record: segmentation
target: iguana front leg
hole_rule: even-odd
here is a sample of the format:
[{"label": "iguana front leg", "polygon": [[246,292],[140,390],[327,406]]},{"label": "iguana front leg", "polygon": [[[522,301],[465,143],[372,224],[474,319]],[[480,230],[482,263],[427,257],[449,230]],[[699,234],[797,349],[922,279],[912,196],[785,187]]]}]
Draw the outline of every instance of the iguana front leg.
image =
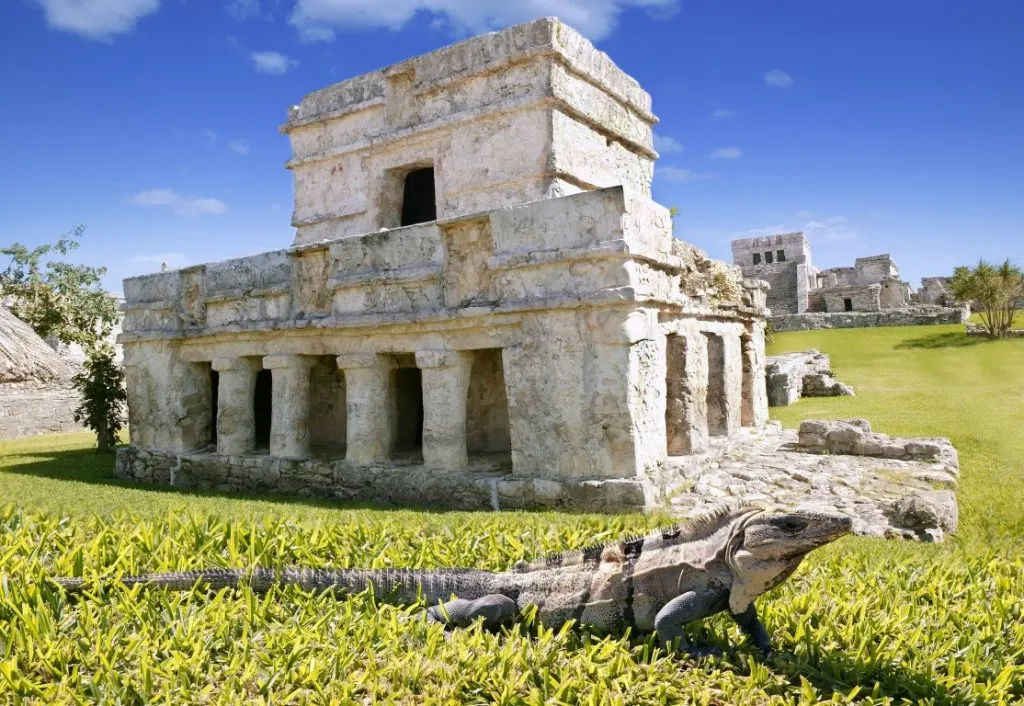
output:
[{"label": "iguana front leg", "polygon": [[514,600],[502,594],[490,594],[474,600],[469,600],[456,598],[442,604],[429,607],[425,612],[429,621],[442,623],[446,628],[459,627],[467,627],[481,617],[486,629],[493,630],[509,623],[517,616],[518,608]]},{"label": "iguana front leg", "polygon": [[765,657],[770,656],[772,649],[769,634],[757,614],[755,605],[752,601],[742,613],[736,614],[729,611],[730,615],[740,628],[742,632],[748,636]]},{"label": "iguana front leg", "polygon": [[667,648],[674,640],[678,640],[678,650],[696,657],[719,653],[721,651],[714,648],[695,648],[690,645],[685,636],[684,625],[693,621],[702,619],[721,611],[728,598],[728,593],[723,591],[696,592],[691,590],[671,600],[657,613],[654,623],[656,632],[663,647]]}]

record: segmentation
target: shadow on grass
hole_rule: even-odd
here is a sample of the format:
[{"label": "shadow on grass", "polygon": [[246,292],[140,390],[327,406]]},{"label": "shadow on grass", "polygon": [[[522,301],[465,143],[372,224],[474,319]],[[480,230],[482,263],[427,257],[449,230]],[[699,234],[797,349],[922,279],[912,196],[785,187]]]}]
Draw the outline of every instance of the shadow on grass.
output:
[{"label": "shadow on grass", "polygon": [[946,332],[944,333],[937,333],[922,337],[904,340],[896,344],[894,348],[898,350],[909,349],[941,349],[971,347],[990,342],[989,338],[976,336],[969,336],[964,332]]},{"label": "shadow on grass", "polygon": [[[945,706],[965,706],[979,704],[978,700],[954,693],[927,674],[915,672],[899,665],[882,655],[875,661],[858,659],[839,652],[824,652],[811,645],[808,652],[794,653],[785,651],[787,646],[777,644],[779,652],[766,659],[747,642],[732,644],[722,635],[700,623],[688,625],[688,634],[695,645],[716,648],[722,651],[724,662],[718,662],[714,667],[722,666],[742,676],[751,676],[753,669],[763,669],[786,680],[787,686],[764,686],[770,695],[791,696],[793,688],[800,689],[803,679],[816,689],[819,702],[831,702],[836,696],[843,704],[856,688],[857,694],[851,701],[873,696],[880,699],[889,698],[896,702],[918,703],[922,701]],[[657,639],[652,635],[636,635],[630,640],[634,647],[644,645],[647,649],[640,654],[654,655]],[[699,660],[694,664],[697,668],[711,666],[706,660]],[[993,679],[998,675],[994,673],[989,676]]]},{"label": "shadow on grass", "polygon": [[[347,500],[325,497],[303,497],[278,493],[239,492],[210,489],[184,488],[161,484],[152,484],[116,478],[113,474],[115,453],[99,453],[93,448],[55,451],[31,451],[12,454],[27,461],[6,462],[0,457],[0,478],[5,474],[26,476],[128,489],[140,492],[179,496],[183,498],[205,498],[260,502],[284,506],[297,506],[320,509],[347,510],[405,510],[438,513],[493,512],[488,508],[472,510],[425,505],[393,504],[382,502]],[[560,508],[517,510],[516,512],[541,514],[555,510],[563,514],[593,514],[581,510]]]}]

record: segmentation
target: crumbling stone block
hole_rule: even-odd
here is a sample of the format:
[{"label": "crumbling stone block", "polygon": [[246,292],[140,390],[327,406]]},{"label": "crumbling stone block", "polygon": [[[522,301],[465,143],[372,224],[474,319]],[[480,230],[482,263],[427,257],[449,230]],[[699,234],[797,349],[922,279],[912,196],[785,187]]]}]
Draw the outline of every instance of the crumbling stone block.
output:
[{"label": "crumbling stone block", "polygon": [[851,396],[855,394],[852,387],[834,379],[828,355],[812,349],[802,352],[769,357],[766,366],[767,392],[770,406],[788,406],[802,397]]}]

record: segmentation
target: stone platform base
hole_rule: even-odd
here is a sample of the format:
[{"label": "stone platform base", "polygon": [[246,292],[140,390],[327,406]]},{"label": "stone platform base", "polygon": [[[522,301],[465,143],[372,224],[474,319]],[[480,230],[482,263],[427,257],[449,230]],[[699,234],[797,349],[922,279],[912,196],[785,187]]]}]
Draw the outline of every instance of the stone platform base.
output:
[{"label": "stone platform base", "polygon": [[355,466],[339,459],[286,460],[263,455],[221,456],[211,451],[177,455],[170,452],[122,448],[117,455],[116,476],[126,479],[185,488],[237,492],[259,492],[366,502],[372,504],[470,510],[553,509],[590,512],[622,512],[664,508],[684,517],[725,503],[814,507],[853,516],[855,534],[938,541],[957,528],[958,508],[955,493],[959,475],[957,452],[946,439],[902,439],[874,433],[864,419],[841,422],[807,421],[798,432],[783,430],[775,421],[761,429],[746,428],[730,439],[713,439],[711,451],[700,455],[672,457],[640,479],[559,481],[514,477],[507,457],[471,457],[468,470],[450,471],[424,468],[418,458],[401,459],[379,467]]},{"label": "stone platform base", "polygon": [[191,489],[267,493],[306,497],[320,497],[385,505],[398,505],[467,510],[556,509],[596,512],[623,512],[643,510],[654,502],[650,483],[639,479],[591,480],[564,482],[538,478],[516,478],[511,475],[509,461],[490,457],[471,457],[468,469],[461,471],[428,469],[411,461],[396,461],[386,466],[355,466],[341,459],[288,460],[262,455],[224,456],[209,452],[183,454],[126,447],[118,450],[115,473],[118,478]]}]

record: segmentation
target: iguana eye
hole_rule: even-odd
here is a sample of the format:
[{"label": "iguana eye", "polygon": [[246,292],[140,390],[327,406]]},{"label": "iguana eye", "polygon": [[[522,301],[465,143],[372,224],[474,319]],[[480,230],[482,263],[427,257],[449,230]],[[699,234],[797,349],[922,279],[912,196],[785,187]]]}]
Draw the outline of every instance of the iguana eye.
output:
[{"label": "iguana eye", "polygon": [[790,533],[795,533],[803,530],[808,524],[806,520],[798,518],[784,518],[776,521],[775,524],[781,529]]}]

